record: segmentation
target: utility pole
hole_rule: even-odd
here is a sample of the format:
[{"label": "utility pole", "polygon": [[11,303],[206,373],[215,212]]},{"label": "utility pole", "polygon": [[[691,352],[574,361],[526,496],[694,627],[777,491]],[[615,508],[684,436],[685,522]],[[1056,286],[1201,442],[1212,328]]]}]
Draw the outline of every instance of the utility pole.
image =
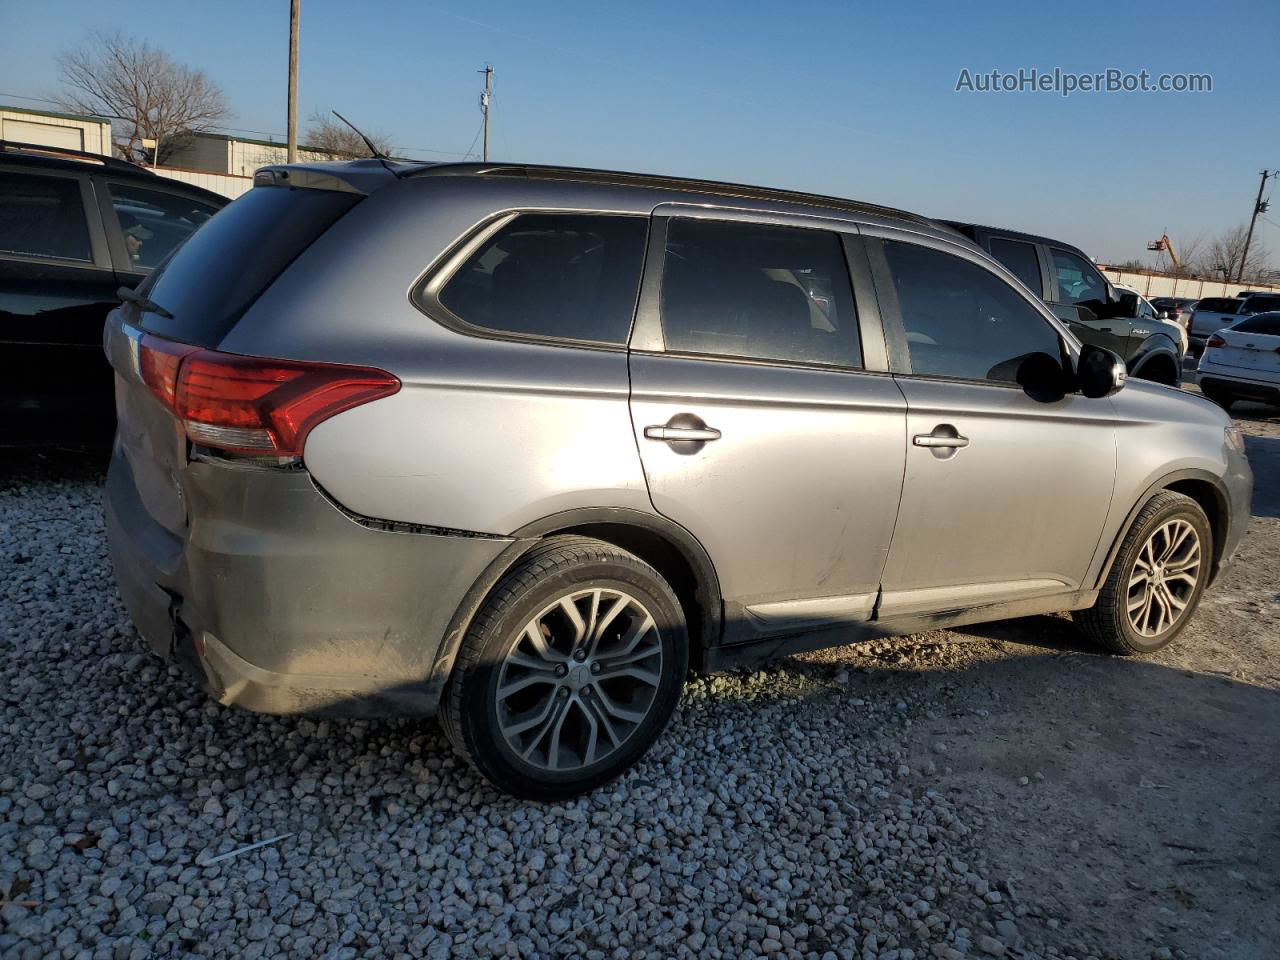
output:
[{"label": "utility pole", "polygon": [[491,93],[491,81],[493,73],[493,67],[488,63],[482,71],[485,76],[485,88],[480,100],[483,114],[483,138],[482,159],[484,163],[489,161],[489,137]]},{"label": "utility pole", "polygon": [[1236,282],[1241,283],[1246,265],[1249,249],[1256,222],[1257,217],[1267,209],[1268,204],[1263,201],[1262,197],[1266,182],[1269,176],[1280,176],[1280,171],[1272,173],[1265,169],[1261,173],[1260,186],[1253,210],[1239,267],[1237,271]]},{"label": "utility pole", "polygon": [[288,67],[287,163],[297,162],[297,101],[300,0],[291,0],[290,11],[290,33]]}]

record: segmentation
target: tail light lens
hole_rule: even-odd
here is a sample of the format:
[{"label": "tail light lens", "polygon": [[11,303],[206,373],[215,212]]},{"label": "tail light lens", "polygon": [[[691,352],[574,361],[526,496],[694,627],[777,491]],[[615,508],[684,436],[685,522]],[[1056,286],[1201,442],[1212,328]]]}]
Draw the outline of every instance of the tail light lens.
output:
[{"label": "tail light lens", "polygon": [[1226,341],[1220,336],[1216,334],[1212,334],[1206,343],[1206,349],[1211,348],[1219,348],[1226,345]]},{"label": "tail light lens", "polygon": [[183,423],[188,437],[195,443],[236,453],[282,457],[301,457],[307,435],[319,423],[351,408],[397,393],[401,382],[388,372],[373,368],[249,357],[194,348],[147,334],[139,345],[139,371],[150,389]]}]

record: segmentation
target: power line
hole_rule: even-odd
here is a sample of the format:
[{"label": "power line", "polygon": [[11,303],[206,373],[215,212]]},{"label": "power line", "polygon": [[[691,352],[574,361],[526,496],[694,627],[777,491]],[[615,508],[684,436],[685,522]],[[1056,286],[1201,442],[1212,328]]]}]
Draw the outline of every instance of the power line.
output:
[{"label": "power line", "polygon": [[471,157],[473,153],[476,144],[484,127],[483,119],[481,123],[477,128],[476,133],[467,151],[463,156],[463,159],[467,159]]},{"label": "power line", "polygon": [[[209,132],[250,134],[262,138],[281,141],[280,146],[287,146],[287,135],[274,131],[267,131],[218,125],[209,128]],[[397,146],[395,149],[401,152],[426,153],[454,157],[468,157],[474,146],[474,139],[471,147],[465,152],[410,146]],[[43,98],[27,96],[0,91],[0,97],[62,106],[59,101]],[[116,116],[108,119],[118,119],[126,121],[130,118]]]}]

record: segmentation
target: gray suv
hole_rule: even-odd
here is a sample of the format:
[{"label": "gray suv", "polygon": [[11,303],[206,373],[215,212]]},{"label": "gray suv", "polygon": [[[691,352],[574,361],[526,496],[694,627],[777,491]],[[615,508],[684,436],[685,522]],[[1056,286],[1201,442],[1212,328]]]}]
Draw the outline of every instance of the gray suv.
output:
[{"label": "gray suv", "polygon": [[264,168],[252,190],[209,221],[108,320],[105,347],[115,371],[119,426],[107,487],[108,529],[117,581],[138,629],[154,651],[182,663],[218,701],[265,712],[438,713],[451,741],[493,783],[520,796],[551,799],[593,788],[636,763],[668,723],[686,676],[834,643],[1070,609],[1091,638],[1122,654],[1155,651],[1176,636],[1241,540],[1252,480],[1239,435],[1216,404],[1155,383],[1129,382],[1116,355],[1086,345],[989,254],[948,228],[909,213],[831,198],[705,182],[543,166],[356,163]]}]

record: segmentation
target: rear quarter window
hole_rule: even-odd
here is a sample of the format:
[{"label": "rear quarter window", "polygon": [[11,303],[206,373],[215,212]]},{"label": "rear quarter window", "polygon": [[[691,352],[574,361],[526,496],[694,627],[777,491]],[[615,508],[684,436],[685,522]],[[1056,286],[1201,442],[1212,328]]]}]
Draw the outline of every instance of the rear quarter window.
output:
[{"label": "rear quarter window", "polygon": [[648,217],[598,214],[538,214],[520,214],[491,237],[455,271],[438,293],[439,304],[466,326],[499,334],[622,345],[627,342],[638,293],[648,227]]}]

